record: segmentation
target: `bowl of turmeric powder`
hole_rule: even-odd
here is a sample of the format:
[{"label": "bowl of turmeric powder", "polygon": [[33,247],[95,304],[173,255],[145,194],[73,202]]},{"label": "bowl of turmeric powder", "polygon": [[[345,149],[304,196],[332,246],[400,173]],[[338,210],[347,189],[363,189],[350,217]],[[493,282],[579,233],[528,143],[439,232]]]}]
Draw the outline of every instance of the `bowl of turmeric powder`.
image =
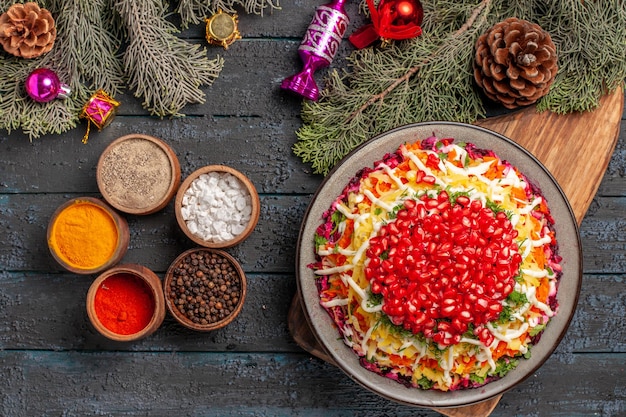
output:
[{"label": "bowl of turmeric powder", "polygon": [[142,265],[136,264],[125,264],[116,266],[105,271],[96,278],[88,290],[86,302],[87,313],[94,328],[102,335],[114,341],[126,342],[138,340],[148,336],[157,330],[163,322],[165,315],[165,301],[160,279],[154,272]]},{"label": "bowl of turmeric powder", "polygon": [[53,257],[60,265],[71,272],[79,274],[91,274],[101,272],[118,263],[126,253],[130,237],[129,229],[126,220],[107,204],[99,199],[91,197],[81,197],[71,199],[58,207],[53,214],[49,223],[47,231],[48,246]]}]

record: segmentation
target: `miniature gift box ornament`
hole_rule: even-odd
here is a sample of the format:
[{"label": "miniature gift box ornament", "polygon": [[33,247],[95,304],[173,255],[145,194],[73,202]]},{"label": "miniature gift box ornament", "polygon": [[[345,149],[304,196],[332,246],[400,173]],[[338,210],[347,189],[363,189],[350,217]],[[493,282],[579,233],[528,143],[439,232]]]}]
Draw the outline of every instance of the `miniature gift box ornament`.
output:
[{"label": "miniature gift box ornament", "polygon": [[299,47],[299,55],[304,65],[302,71],[284,80],[281,85],[282,89],[290,90],[308,99],[315,101],[319,98],[319,91],[313,75],[316,70],[330,65],[338,49],[343,36],[349,24],[349,18],[345,11],[344,5],[347,0],[335,0],[329,3],[318,7]]},{"label": "miniature gift box ornament", "polygon": [[68,85],[61,83],[61,82],[58,76],[53,70],[46,68],[38,68],[31,72],[27,77],[25,81],[25,89],[28,95],[34,100],[41,103],[45,103],[53,100],[57,98],[66,99],[70,94],[70,89]]},{"label": "miniature gift box ornament", "polygon": [[99,88],[91,97],[83,107],[79,117],[87,119],[88,123],[87,131],[82,141],[83,143],[87,143],[91,125],[92,123],[100,130],[105,127],[111,122],[115,115],[120,103],[111,97],[103,90]]}]

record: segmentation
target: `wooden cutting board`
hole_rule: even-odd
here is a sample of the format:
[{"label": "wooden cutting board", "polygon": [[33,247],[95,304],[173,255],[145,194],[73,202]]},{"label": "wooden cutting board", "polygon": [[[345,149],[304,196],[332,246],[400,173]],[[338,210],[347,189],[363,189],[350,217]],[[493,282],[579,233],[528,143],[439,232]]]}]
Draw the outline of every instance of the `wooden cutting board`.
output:
[{"label": "wooden cutting board", "polygon": [[[619,133],[624,104],[624,96],[621,88],[601,99],[599,108],[592,112],[559,115],[548,112],[537,113],[534,106],[501,116],[480,120],[476,124],[504,135],[521,145],[538,158],[554,176],[568,198],[578,223],[580,224],[599,186],[615,147]],[[288,316],[289,329],[296,343],[311,354],[333,365],[333,360],[318,342],[309,327],[298,293],[294,296]],[[438,412],[449,417],[488,417],[500,401],[501,395],[474,405],[454,408],[434,408]]]}]

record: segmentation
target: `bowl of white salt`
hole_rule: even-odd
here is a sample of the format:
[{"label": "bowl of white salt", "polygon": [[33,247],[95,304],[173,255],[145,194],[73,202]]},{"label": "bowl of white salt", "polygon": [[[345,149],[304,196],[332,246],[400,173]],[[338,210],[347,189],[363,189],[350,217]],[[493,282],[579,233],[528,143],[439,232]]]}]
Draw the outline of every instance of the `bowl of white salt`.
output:
[{"label": "bowl of white salt", "polygon": [[230,167],[222,165],[210,165],[198,169],[188,176],[179,187],[175,200],[175,213],[178,224],[187,237],[199,245],[210,248],[226,248],[236,245],[248,237],[252,232],[257,224],[260,212],[260,201],[254,184],[242,173]]}]

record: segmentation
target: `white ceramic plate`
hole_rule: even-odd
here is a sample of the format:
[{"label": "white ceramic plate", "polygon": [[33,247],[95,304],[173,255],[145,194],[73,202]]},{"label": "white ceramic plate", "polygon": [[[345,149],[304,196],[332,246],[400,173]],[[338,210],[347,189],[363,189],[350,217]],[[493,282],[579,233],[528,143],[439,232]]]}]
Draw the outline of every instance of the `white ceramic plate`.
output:
[{"label": "white ceramic plate", "polygon": [[[405,404],[428,407],[459,407],[484,401],[510,389],[534,373],[552,353],[566,332],[576,307],[582,278],[582,262],[580,238],[574,214],[563,192],[551,174],[532,154],[508,138],[484,128],[452,122],[427,122],[404,126],[377,136],[352,152],[330,172],[321,185],[310,204],[302,224],[297,249],[297,264],[298,286],[305,314],[312,330],[318,341],[342,370],[355,381],[379,395]],[[555,221],[555,227],[563,271],[557,296],[559,307],[557,315],[553,317],[537,344],[532,349],[532,356],[529,360],[522,359],[517,367],[503,378],[478,388],[446,392],[408,388],[397,382],[367,370],[359,364],[358,357],[339,337],[339,333],[328,314],[320,305],[313,271],[306,266],[315,261],[314,248],[314,233],[322,218],[322,214],[340,194],[349,181],[361,168],[370,167],[387,153],[395,152],[400,144],[427,138],[433,134],[440,138],[453,138],[458,142],[471,142],[480,148],[493,150],[501,159],[509,161],[528,177],[531,182],[540,188],[547,201]]]}]

